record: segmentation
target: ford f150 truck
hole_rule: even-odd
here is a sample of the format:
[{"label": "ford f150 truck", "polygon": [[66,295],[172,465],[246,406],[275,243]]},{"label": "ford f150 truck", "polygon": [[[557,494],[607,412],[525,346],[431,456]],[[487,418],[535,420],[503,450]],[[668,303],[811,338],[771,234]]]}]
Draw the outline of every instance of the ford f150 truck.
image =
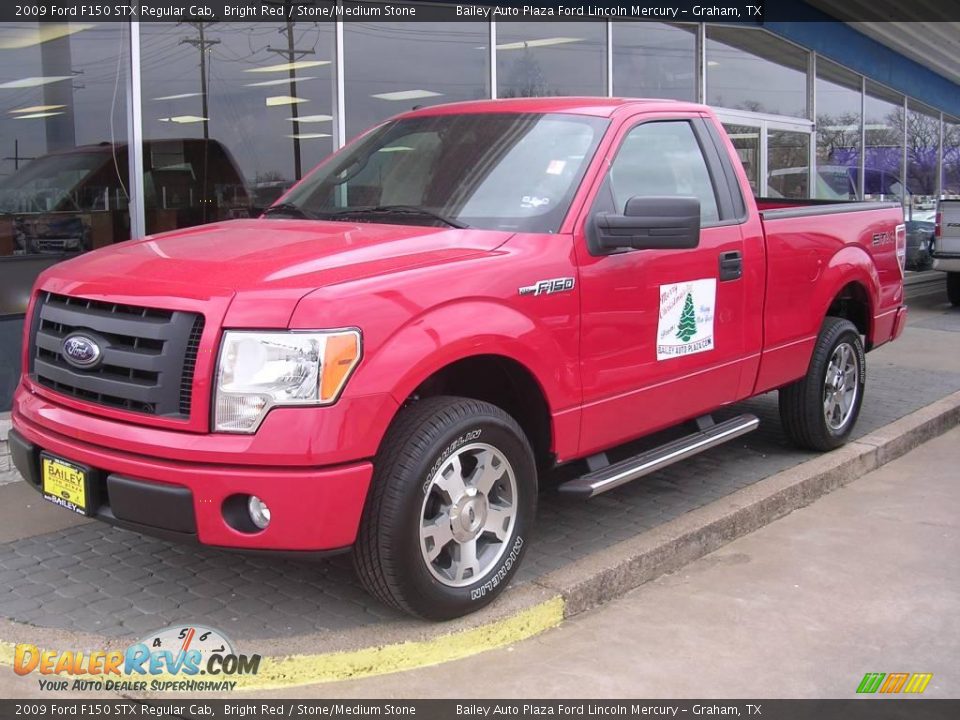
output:
[{"label": "ford f150 truck", "polygon": [[935,219],[934,244],[932,255],[933,259],[933,268],[947,273],[947,290],[949,302],[955,306],[960,306],[960,200],[954,199],[941,199],[938,203]]},{"label": "ford f150 truck", "polygon": [[[370,593],[400,609],[432,620],[462,615],[489,603],[509,582],[528,546],[539,482],[560,463],[577,471],[558,490],[587,498],[756,428],[751,414],[716,423],[709,414],[721,407],[777,388],[785,433],[801,447],[827,451],[846,442],[866,392],[865,352],[897,337],[907,320],[903,297],[904,228],[900,204],[755,202],[736,153],[713,113],[702,105],[656,100],[551,98],[474,102],[414,110],[375,128],[332,156],[258,218],[184,229],[94,251],[49,269],[36,282],[30,305],[10,443],[17,468],[47,499],[67,509],[144,533],[233,549],[298,553],[352,549],[356,569]],[[686,421],[691,433],[640,455],[611,463],[608,449]]]}]

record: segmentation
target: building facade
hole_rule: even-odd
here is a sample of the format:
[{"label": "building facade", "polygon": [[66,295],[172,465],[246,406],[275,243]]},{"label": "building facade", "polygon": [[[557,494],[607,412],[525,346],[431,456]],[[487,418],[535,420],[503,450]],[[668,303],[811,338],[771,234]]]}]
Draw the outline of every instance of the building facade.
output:
[{"label": "building facade", "polygon": [[537,23],[462,20],[455,22],[8,23],[0,26],[0,409],[7,409],[19,369],[23,317],[33,279],[44,268],[74,254],[143,235],[259,213],[326,156],[371,125],[412,107],[484,98],[554,95],[657,97],[706,102],[717,109],[758,195],[790,198],[902,200],[907,216],[928,212],[937,197],[960,196],[960,85],[952,79],[841,22],[772,23],[762,26],[604,21]]}]

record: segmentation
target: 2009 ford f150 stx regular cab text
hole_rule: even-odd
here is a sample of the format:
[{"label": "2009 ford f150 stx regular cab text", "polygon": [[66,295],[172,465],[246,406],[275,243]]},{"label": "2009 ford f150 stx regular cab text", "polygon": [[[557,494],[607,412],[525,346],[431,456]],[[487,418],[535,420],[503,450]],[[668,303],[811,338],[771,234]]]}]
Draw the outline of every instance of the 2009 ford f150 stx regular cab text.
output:
[{"label": "2009 ford f150 stx regular cab text", "polygon": [[[669,101],[551,98],[476,102],[415,110],[378,126],[327,160],[258,219],[229,221],[167,233],[95,251],[47,270],[37,281],[29,309],[22,378],[14,402],[11,444],[16,466],[44,496],[63,507],[142,532],[223,547],[264,551],[330,551],[351,548],[362,583],[378,598],[408,612],[435,619],[459,616],[483,606],[504,589],[528,548],[539,483],[555,465],[579,462],[583,471],[558,489],[587,498],[753,429],[758,419],[747,414],[715,424],[709,414],[722,406],[778,388],[784,430],[801,447],[827,451],[844,443],[856,421],[866,388],[865,352],[897,337],[906,322],[903,294],[904,228],[899,204],[755,202],[734,149],[708,107]],[[626,441],[692,420],[689,436],[613,464],[605,451]]]}]

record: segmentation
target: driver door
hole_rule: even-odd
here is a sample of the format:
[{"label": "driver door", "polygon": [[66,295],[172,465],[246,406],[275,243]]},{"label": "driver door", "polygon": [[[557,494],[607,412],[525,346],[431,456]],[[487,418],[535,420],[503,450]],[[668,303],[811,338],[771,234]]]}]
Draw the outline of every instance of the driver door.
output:
[{"label": "driver door", "polygon": [[[587,212],[580,218],[576,240],[582,303],[581,364],[583,399],[580,452],[590,453],[700,415],[736,398],[745,351],[743,321],[746,298],[743,278],[730,270],[743,260],[743,240],[728,186],[719,181],[718,153],[699,116],[644,118],[625,122],[606,160],[607,172],[598,182]],[[693,196],[700,200],[701,230],[698,248],[681,250],[620,250],[607,254],[591,250],[588,236],[594,216],[601,212],[623,213],[627,199],[634,197]]]}]

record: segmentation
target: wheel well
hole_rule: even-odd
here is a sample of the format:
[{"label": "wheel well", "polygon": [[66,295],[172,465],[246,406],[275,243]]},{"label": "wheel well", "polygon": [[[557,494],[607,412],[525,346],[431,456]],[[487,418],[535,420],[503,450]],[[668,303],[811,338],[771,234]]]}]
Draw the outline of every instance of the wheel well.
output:
[{"label": "wheel well", "polygon": [[828,316],[840,317],[848,320],[854,324],[858,330],[866,339],[866,347],[869,351],[871,344],[871,314],[869,297],[865,288],[859,282],[850,282],[842,289],[833,300],[827,312]]},{"label": "wheel well", "polygon": [[448,365],[432,375],[415,389],[408,401],[439,395],[448,395],[466,397],[488,402],[499,407],[513,417],[522,428],[531,444],[539,466],[544,467],[551,465],[552,427],[549,406],[537,380],[527,368],[512,359],[495,355],[483,355],[466,358]]}]

